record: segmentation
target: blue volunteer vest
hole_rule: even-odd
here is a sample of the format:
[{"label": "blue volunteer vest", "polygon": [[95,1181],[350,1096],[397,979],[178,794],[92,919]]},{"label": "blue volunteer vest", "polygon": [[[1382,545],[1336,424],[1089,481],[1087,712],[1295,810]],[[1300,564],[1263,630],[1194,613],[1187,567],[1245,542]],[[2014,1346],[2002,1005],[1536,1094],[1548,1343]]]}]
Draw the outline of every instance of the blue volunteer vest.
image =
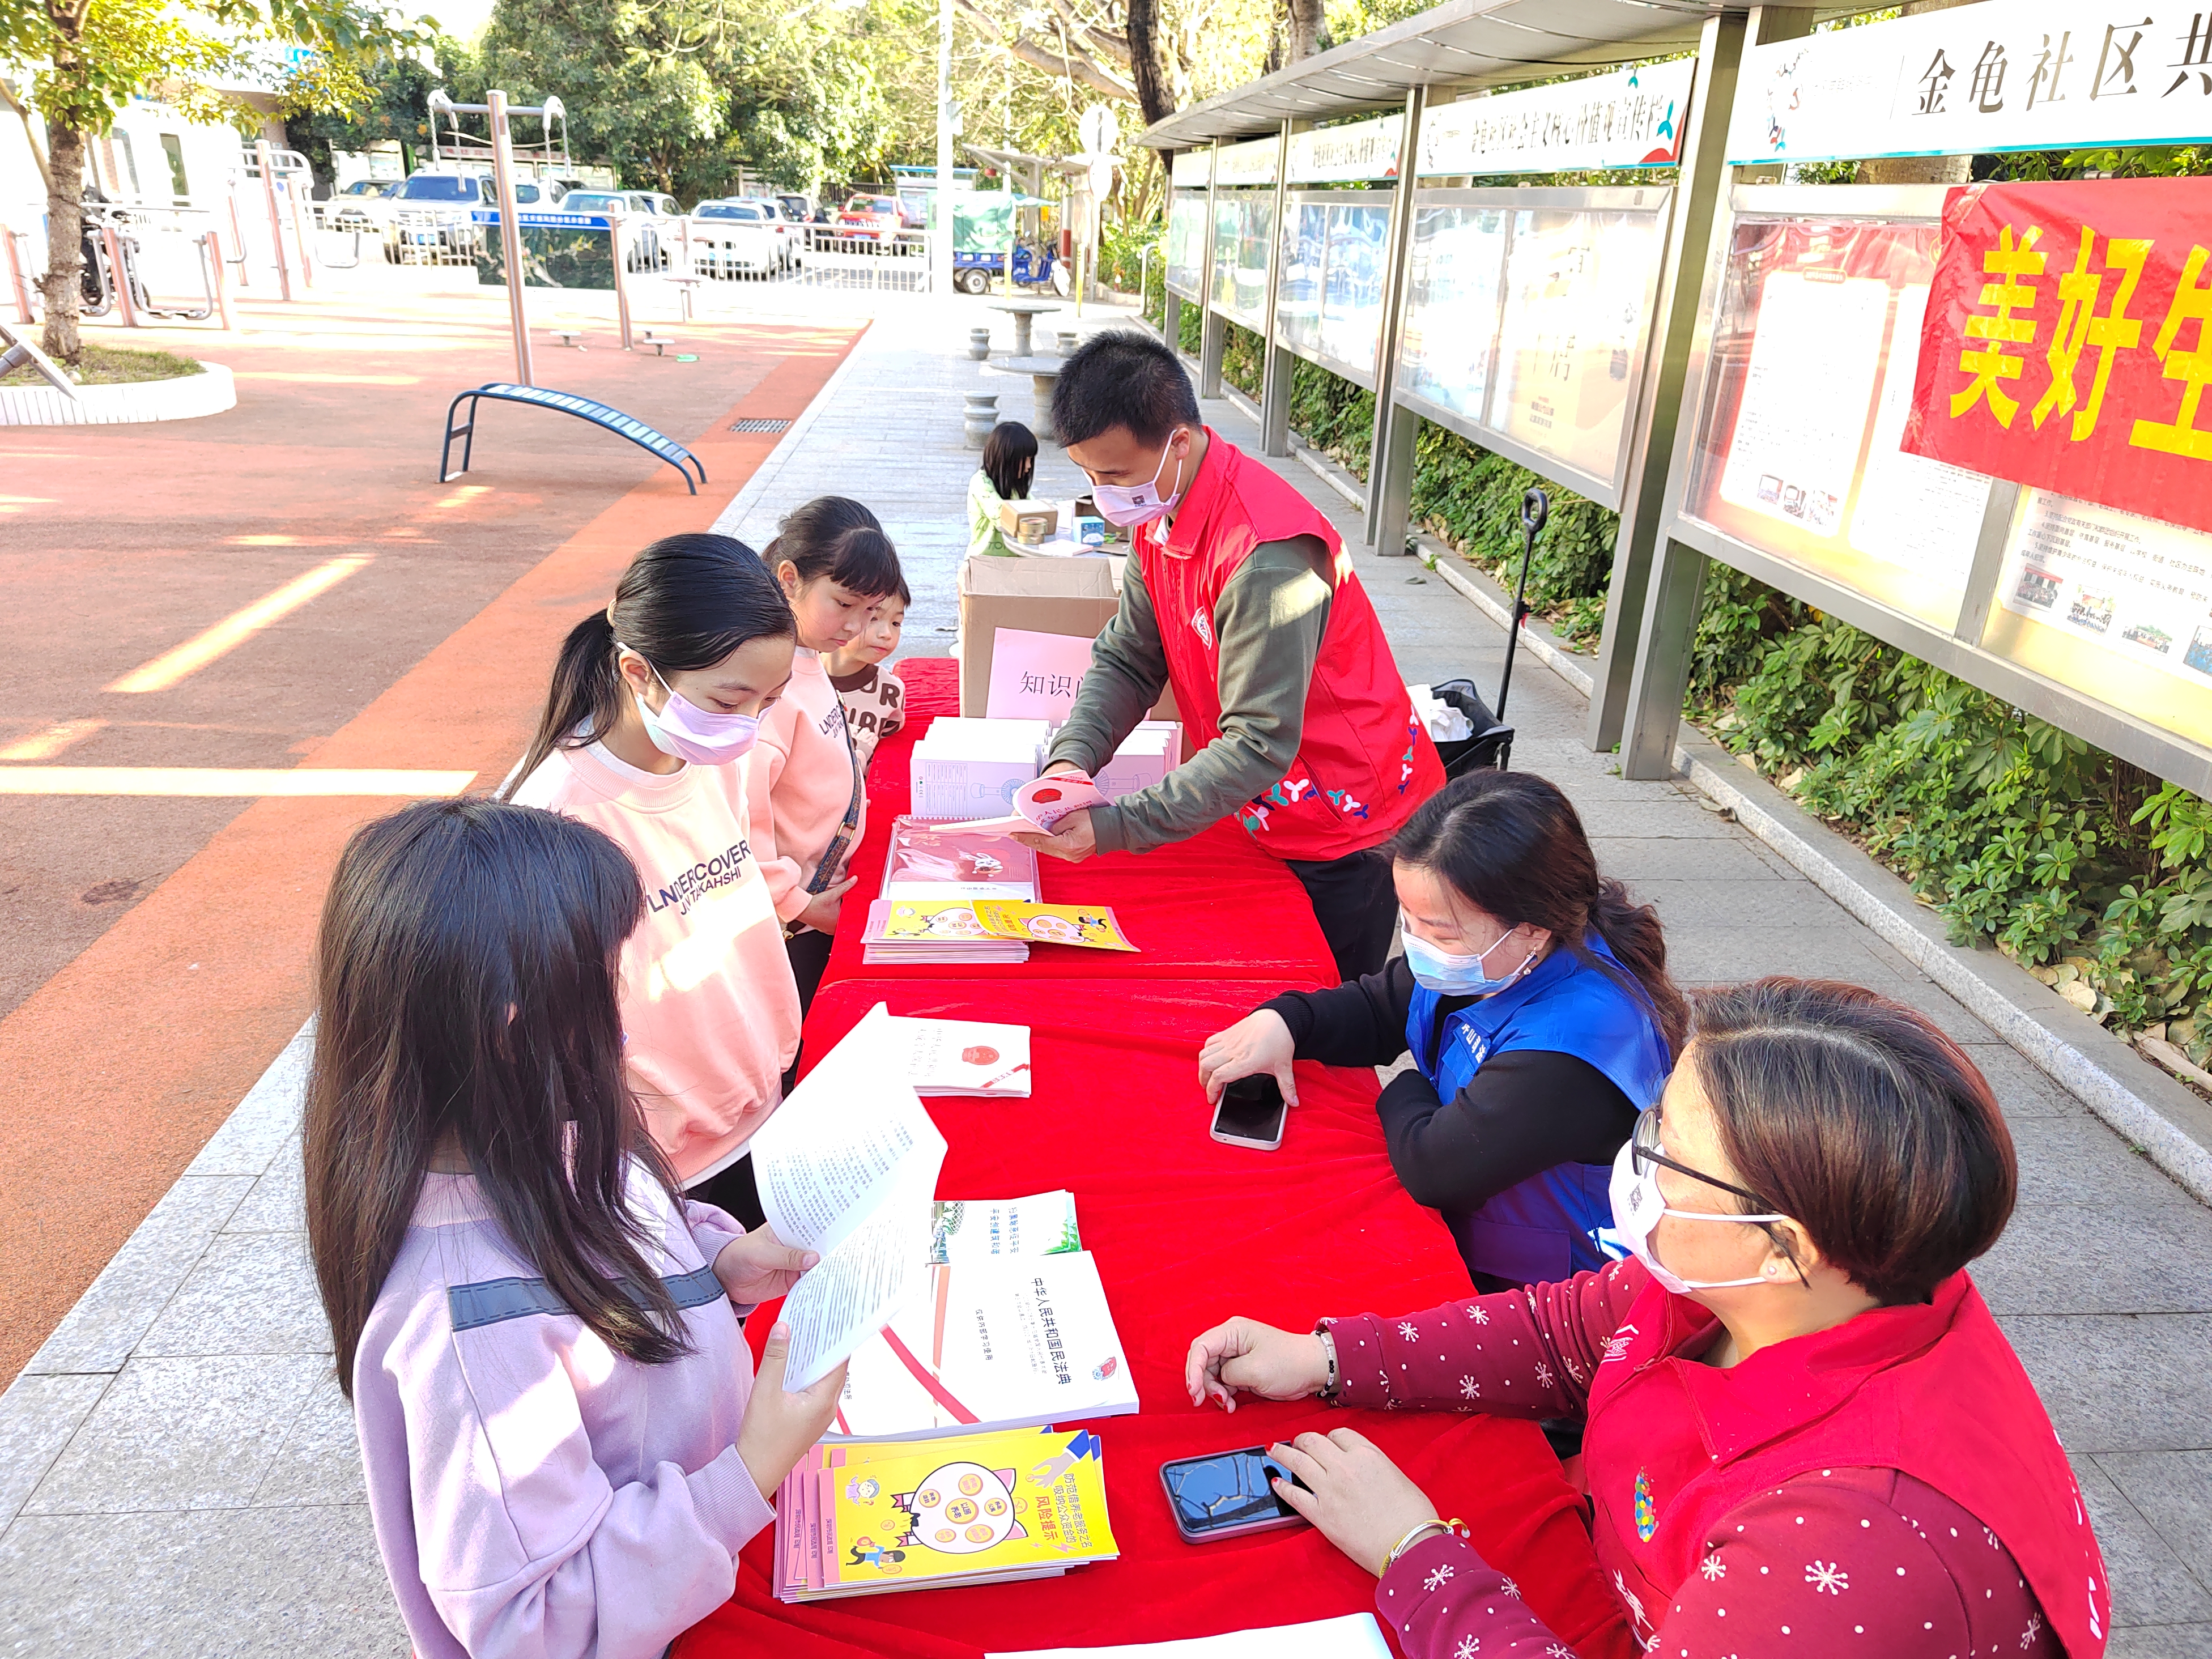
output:
[{"label": "blue volunteer vest", "polygon": [[[1658,1101],[1671,1061],[1656,1018],[1640,995],[1565,950],[1555,950],[1528,975],[1501,992],[1476,1000],[1437,1022],[1443,995],[1417,984],[1409,1008],[1407,1036],[1413,1055],[1442,1100],[1449,1102],[1468,1085],[1489,1057],[1512,1048],[1566,1053],[1587,1062],[1616,1085],[1639,1111]],[[1599,1234],[1612,1226],[1608,1164],[1565,1163],[1544,1170],[1493,1196],[1475,1212],[1443,1212],[1471,1268],[1526,1284],[1563,1280],[1579,1270],[1600,1268],[1616,1255],[1600,1245]],[[1593,933],[1585,943],[1591,953],[1627,976],[1601,938]]]}]

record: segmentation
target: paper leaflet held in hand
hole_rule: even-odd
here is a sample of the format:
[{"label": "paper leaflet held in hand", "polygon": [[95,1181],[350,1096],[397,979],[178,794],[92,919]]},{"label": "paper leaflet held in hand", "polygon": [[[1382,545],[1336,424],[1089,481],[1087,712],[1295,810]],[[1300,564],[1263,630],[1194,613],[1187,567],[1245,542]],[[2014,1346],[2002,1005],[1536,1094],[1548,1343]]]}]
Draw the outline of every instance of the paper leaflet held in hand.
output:
[{"label": "paper leaflet held in hand", "polygon": [[823,1253],[787,1297],[781,1316],[793,1328],[786,1386],[799,1389],[852,1359],[836,1424],[841,1432],[889,1439],[957,1427],[999,1427],[1135,1412],[1139,1404],[1094,1262],[1073,1236],[1073,1201],[1063,1194],[974,1204],[987,1225],[971,1235],[932,1199],[946,1145],[909,1085],[882,1062],[902,1042],[895,1018],[879,1004],[794,1090],[752,1141],[763,1207],[780,1238]]},{"label": "paper leaflet held in hand", "polygon": [[1109,799],[1087,773],[1072,769],[1034,779],[1017,788],[1012,799],[1014,812],[1004,817],[940,823],[935,826],[940,831],[975,834],[1005,835],[1018,832],[1053,832],[1059,823],[1074,812],[1108,805]]}]

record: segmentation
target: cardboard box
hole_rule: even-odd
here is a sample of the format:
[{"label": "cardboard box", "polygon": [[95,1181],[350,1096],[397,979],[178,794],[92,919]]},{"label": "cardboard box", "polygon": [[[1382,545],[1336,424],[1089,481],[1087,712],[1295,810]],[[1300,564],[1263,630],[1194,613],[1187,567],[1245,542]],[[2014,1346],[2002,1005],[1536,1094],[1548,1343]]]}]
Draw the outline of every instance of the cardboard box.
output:
[{"label": "cardboard box", "polygon": [[[1000,628],[1095,638],[1116,613],[1125,556],[1109,556],[1065,558],[972,555],[963,562],[958,580],[960,630],[958,639],[960,712],[963,716],[981,717],[988,708],[994,635]],[[1179,719],[1172,689],[1164,689],[1150,717],[1158,720]],[[1182,759],[1189,758],[1188,733]]]},{"label": "cardboard box", "polygon": [[1000,528],[1008,542],[1023,545],[1034,545],[1054,537],[1061,516],[1056,507],[1024,500],[1002,501],[1000,509]]}]

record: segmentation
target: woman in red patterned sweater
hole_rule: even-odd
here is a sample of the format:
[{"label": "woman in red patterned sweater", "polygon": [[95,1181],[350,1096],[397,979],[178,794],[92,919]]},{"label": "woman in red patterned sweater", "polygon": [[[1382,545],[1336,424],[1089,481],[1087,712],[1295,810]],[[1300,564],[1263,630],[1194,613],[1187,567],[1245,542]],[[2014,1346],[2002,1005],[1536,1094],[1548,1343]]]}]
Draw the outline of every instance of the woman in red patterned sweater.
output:
[{"label": "woman in red patterned sweater", "polygon": [[[1303,1335],[1235,1318],[1195,1340],[1187,1369],[1193,1402],[1316,1394],[1354,1407],[1485,1411],[1537,1419],[1588,1413],[1584,1455],[1596,1553],[1639,1645],[1682,1659],[1781,1655],[1952,1659],[2002,1652],[2030,1659],[2090,1659],[2104,1651],[2111,1611],[2105,1569],[2067,1461],[2033,1387],[1963,1268],[2002,1232],[2015,1197],[2014,1152],[1990,1086],[1964,1053],[1922,1015],[1854,986],[1778,978],[1699,997],[1694,1035],[1664,1094],[1615,1163],[1615,1227],[1633,1256],[1604,1270],[1393,1318],[1331,1318]],[[1410,1659],[1536,1659],[1570,1651],[1404,1474],[1356,1430],[1341,1428],[1271,1449],[1304,1485],[1276,1489],[1352,1559],[1379,1571],[1377,1604]]]}]

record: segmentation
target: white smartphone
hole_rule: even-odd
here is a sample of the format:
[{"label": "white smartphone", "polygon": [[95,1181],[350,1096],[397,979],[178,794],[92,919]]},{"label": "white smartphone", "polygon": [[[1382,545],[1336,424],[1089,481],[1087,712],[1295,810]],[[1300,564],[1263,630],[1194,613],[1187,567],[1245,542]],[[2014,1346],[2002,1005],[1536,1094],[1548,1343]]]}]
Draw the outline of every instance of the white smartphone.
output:
[{"label": "white smartphone", "polygon": [[1288,1108],[1273,1075],[1261,1073],[1227,1085],[1217,1106],[1211,1130],[1212,1138],[1227,1144],[1267,1151],[1279,1150],[1282,1141]]}]

